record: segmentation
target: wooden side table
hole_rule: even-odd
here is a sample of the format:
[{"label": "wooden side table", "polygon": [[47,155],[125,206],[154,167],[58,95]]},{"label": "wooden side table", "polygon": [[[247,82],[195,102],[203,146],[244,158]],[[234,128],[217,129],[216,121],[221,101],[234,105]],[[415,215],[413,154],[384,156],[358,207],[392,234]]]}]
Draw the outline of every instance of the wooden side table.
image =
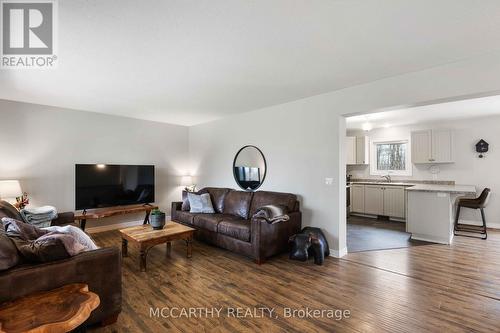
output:
[{"label": "wooden side table", "polygon": [[100,304],[100,300],[97,294],[88,291],[88,285],[84,284],[71,284],[46,292],[41,292],[26,296],[13,301],[6,302],[0,305],[0,333],[7,333],[22,332],[41,333],[68,332],[76,328],[88,319],[92,311],[96,309]]}]

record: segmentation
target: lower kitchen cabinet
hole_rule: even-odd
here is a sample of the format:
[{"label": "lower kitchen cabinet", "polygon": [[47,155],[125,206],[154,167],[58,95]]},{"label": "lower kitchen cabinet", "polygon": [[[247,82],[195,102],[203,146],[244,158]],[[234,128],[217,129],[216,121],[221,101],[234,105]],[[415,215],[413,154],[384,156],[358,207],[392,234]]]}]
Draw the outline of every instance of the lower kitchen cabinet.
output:
[{"label": "lower kitchen cabinet", "polygon": [[386,186],[384,189],[384,214],[382,215],[398,218],[405,219],[405,191],[404,187]]},{"label": "lower kitchen cabinet", "polygon": [[402,186],[398,186],[362,185],[358,184],[351,187],[352,194],[351,209],[352,213],[360,213],[370,215],[378,215],[401,219],[405,219],[405,188]]},{"label": "lower kitchen cabinet", "polygon": [[365,185],[365,209],[364,213],[372,215],[384,215],[384,191],[383,187],[379,186],[371,185]]},{"label": "lower kitchen cabinet", "polygon": [[365,195],[365,186],[363,185],[352,185],[351,188],[351,212],[355,212],[362,213],[365,211],[365,205],[364,201]]}]

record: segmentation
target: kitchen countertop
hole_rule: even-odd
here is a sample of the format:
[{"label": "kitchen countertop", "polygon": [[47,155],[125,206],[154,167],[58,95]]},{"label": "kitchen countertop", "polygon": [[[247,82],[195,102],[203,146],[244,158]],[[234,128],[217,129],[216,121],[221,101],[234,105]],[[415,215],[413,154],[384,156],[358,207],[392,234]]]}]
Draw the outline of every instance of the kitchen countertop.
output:
[{"label": "kitchen countertop", "polygon": [[406,188],[406,191],[412,191],[435,192],[455,193],[459,194],[466,194],[477,195],[476,187],[472,185],[443,185],[421,184],[417,184],[413,186]]},{"label": "kitchen countertop", "polygon": [[407,186],[407,187],[416,185],[415,183],[401,182],[387,182],[379,181],[381,182],[371,181],[354,181],[349,184],[354,185],[370,185],[389,186]]}]

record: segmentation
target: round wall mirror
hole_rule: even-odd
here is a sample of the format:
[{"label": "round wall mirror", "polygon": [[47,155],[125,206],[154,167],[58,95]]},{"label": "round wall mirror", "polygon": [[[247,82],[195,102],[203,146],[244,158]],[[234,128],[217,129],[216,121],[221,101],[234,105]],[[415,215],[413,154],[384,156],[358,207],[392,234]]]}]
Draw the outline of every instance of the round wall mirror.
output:
[{"label": "round wall mirror", "polygon": [[265,158],[261,150],[254,146],[248,145],[240,149],[234,158],[233,167],[234,178],[237,184],[243,189],[247,191],[253,191],[259,188],[264,181],[266,175],[267,167]]}]

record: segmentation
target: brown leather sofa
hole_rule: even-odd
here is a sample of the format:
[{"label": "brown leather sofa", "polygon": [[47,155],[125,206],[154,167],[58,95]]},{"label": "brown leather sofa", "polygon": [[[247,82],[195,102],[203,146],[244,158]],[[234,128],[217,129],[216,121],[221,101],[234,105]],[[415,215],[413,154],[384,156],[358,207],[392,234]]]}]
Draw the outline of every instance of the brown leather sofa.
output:
[{"label": "brown leather sofa", "polygon": [[[252,258],[259,264],[264,262],[266,258],[287,251],[289,237],[301,231],[301,221],[302,217],[296,195],[288,193],[283,193],[263,191],[252,192],[238,191],[226,188],[209,187],[202,189],[197,193],[209,193],[216,214],[200,214],[182,210],[182,202],[173,202],[171,212],[172,220],[192,227],[197,229],[196,238]],[[283,205],[287,207],[289,220],[272,224],[261,218],[253,217],[260,207],[266,205]]]},{"label": "brown leather sofa", "polygon": [[[122,296],[121,271],[121,255],[119,249],[114,247],[110,247],[82,253],[67,259],[38,264],[21,263],[9,269],[0,272],[0,303],[18,298],[35,292],[51,290],[72,283],[84,283],[88,285],[90,290],[99,295],[100,299],[100,306],[94,311],[84,325],[100,324],[105,325],[115,322],[121,310]],[[21,220],[21,216],[14,207],[4,201],[0,201],[0,222],[3,217],[8,217]],[[71,220],[68,214],[60,214],[60,219],[51,223],[61,225]]]}]

